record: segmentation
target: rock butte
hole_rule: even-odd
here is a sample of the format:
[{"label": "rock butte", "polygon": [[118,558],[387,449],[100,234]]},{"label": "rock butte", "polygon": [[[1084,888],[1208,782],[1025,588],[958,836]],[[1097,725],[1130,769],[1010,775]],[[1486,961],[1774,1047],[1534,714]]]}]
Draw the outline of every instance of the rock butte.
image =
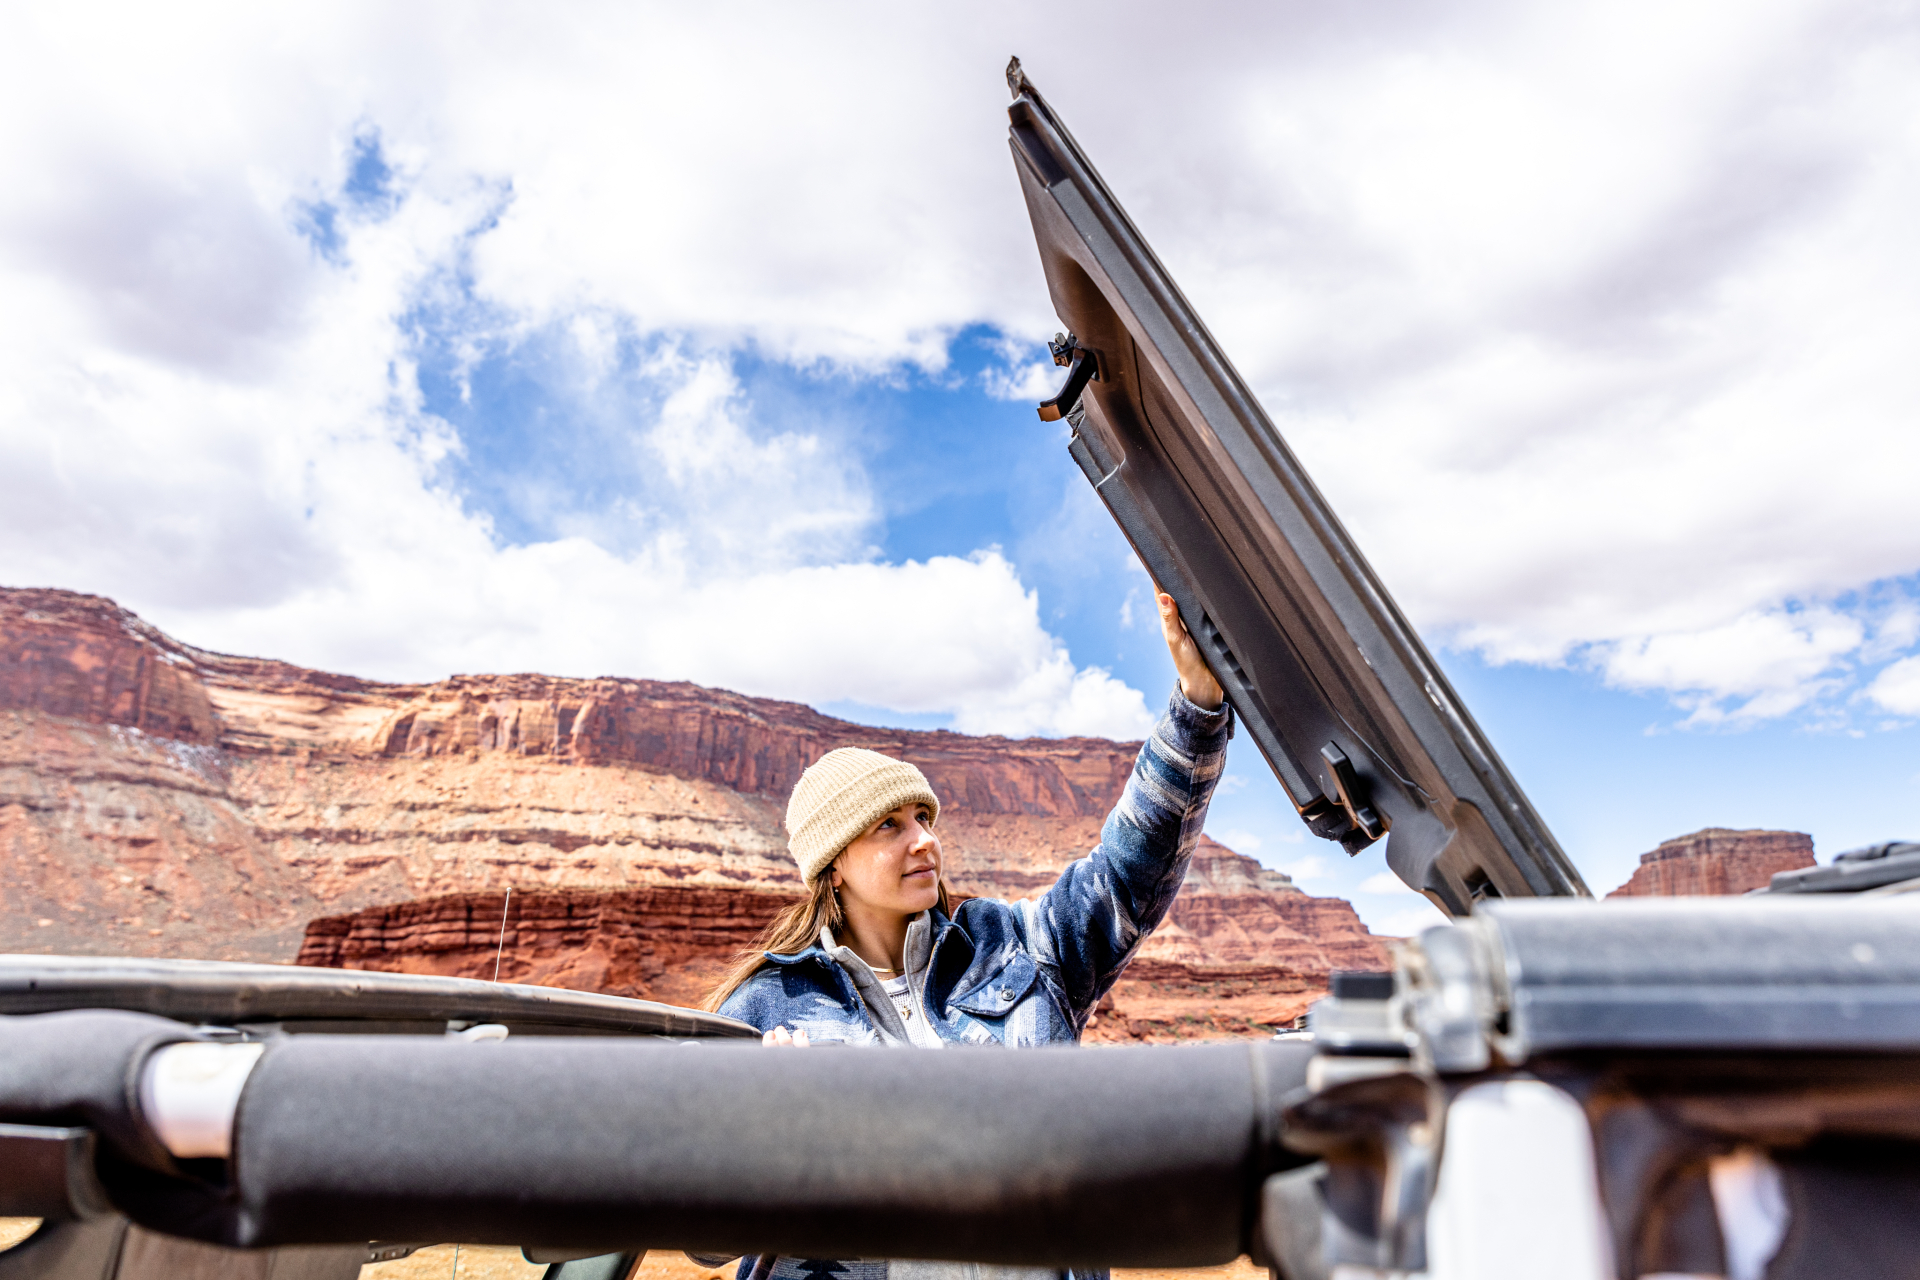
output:
[{"label": "rock butte", "polygon": [[[0,906],[0,950],[278,960],[492,977],[505,888],[514,888],[500,976],[689,1002],[798,884],[780,830],[785,795],[802,768],[831,747],[857,744],[915,761],[940,791],[950,876],[959,892],[1017,898],[1045,889],[1066,863],[1091,848],[1139,745],[1088,738],[1018,740],[861,727],[797,705],[672,682],[467,675],[427,684],[387,684],[183,645],[107,599],[54,590],[0,589],[0,853],[9,890]],[[1388,955],[1343,899],[1309,897],[1280,874],[1206,840],[1168,922],[1150,939],[1101,1017],[1097,1038],[1245,1033],[1289,1021],[1323,991],[1330,968],[1383,968]]]},{"label": "rock butte", "polygon": [[1805,833],[1767,830],[1737,830],[1710,828],[1662,842],[1654,851],[1643,854],[1630,880],[1607,896],[1707,896],[1741,894],[1767,885],[1774,873],[1815,866],[1812,837]]}]

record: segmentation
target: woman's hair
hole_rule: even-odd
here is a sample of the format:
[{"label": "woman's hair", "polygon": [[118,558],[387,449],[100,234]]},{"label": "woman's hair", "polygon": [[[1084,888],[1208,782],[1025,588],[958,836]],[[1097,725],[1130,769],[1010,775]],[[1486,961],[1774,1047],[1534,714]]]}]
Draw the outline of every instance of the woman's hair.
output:
[{"label": "woman's hair", "polygon": [[[767,963],[766,953],[793,954],[817,943],[823,926],[839,932],[846,921],[828,868],[819,873],[807,897],[783,906],[749,948],[738,953],[729,963],[722,977],[699,1007],[716,1013],[736,989]],[[951,917],[951,897],[943,875],[938,878],[938,910]]]}]

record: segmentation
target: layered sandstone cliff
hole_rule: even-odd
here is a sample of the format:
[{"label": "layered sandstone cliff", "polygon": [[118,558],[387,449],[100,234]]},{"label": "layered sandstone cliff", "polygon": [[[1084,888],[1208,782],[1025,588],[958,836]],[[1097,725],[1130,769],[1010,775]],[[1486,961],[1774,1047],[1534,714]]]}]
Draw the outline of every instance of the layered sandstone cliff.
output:
[{"label": "layered sandstone cliff", "polygon": [[446,975],[565,987],[688,1005],[700,1003],[730,957],[749,945],[765,923],[794,896],[748,889],[663,885],[625,889],[537,889],[524,892],[457,894],[374,907],[311,921],[296,961],[303,965]]},{"label": "layered sandstone cliff", "polygon": [[[794,895],[751,889],[665,885],[630,889],[583,889],[452,895],[380,906],[312,921],[297,959],[301,964],[486,978],[588,989],[677,1003],[697,1003],[711,987],[729,958],[750,945],[763,924]],[[1309,897],[1279,874],[1204,838],[1168,921],[1150,938],[1103,1009],[1094,1039],[1165,1039],[1262,1030],[1287,1024],[1323,993],[1332,968],[1385,968],[1388,956],[1344,900]]]},{"label": "layered sandstone cliff", "polygon": [[[511,923],[502,974],[684,999],[777,901],[799,889],[780,829],[784,796],[803,766],[831,747],[859,744],[915,761],[940,791],[950,877],[961,891],[1011,897],[1038,893],[1091,844],[1128,774],[1136,745],[1093,739],[1012,740],[861,727],[799,706],[677,683],[469,675],[427,684],[385,684],[182,645],[106,599],[56,591],[0,590],[0,869],[10,889],[0,904],[0,949],[292,960],[315,918],[344,919],[334,963],[478,974],[498,943],[498,905],[509,885],[526,916],[524,947]],[[1385,956],[1342,900],[1309,898],[1276,873],[1209,843],[1165,930],[1149,941],[1134,981],[1318,990],[1328,967],[1376,967]],[[492,919],[484,945],[448,921]]]},{"label": "layered sandstone cliff", "polygon": [[1767,885],[1775,872],[1815,866],[1812,837],[1805,833],[1756,829],[1742,830],[1710,828],[1662,842],[1655,850],[1641,855],[1640,864],[1627,882],[1607,896],[1704,896],[1741,894]]},{"label": "layered sandstone cliff", "polygon": [[[519,676],[461,677],[426,685],[384,684],[190,648],[97,596],[20,590],[0,592],[0,847],[18,877],[0,913],[0,945],[79,946],[108,939],[127,948],[289,957],[305,921],[321,911],[503,887],[675,884],[790,890],[797,885],[781,831],[781,800],[806,762],[837,745],[863,745],[915,760],[948,800],[947,839],[958,883],[979,892],[1025,892],[1045,885],[1073,853],[1089,845],[1130,767],[1133,745],[1090,739],[1016,740],[869,729],[788,704],[674,683]],[[194,908],[212,902],[241,903],[215,930]]]}]

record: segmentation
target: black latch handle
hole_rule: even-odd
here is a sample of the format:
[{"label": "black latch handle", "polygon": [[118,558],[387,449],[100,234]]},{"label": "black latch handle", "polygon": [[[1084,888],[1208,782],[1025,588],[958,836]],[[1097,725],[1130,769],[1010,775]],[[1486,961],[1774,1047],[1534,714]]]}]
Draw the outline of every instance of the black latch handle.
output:
[{"label": "black latch handle", "polygon": [[1335,743],[1329,743],[1320,750],[1331,775],[1336,794],[1328,798],[1340,805],[1357,831],[1365,836],[1362,847],[1385,834],[1386,826],[1370,804],[1370,795],[1364,782],[1358,775],[1346,754]]},{"label": "black latch handle", "polygon": [[1049,343],[1049,349],[1056,364],[1073,366],[1066,382],[1058,394],[1038,406],[1039,417],[1044,421],[1059,421],[1074,409],[1088,383],[1097,377],[1097,360],[1092,352],[1078,345],[1074,335],[1068,334]]}]

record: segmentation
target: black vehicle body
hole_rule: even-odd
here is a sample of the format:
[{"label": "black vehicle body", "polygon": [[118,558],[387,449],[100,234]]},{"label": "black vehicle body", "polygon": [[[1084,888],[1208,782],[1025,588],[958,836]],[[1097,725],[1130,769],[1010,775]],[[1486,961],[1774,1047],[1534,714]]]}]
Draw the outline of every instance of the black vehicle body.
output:
[{"label": "black vehicle body", "polygon": [[[164,960],[0,955],[0,1020],[76,1011],[121,1011],[172,1020],[198,1038],[230,1043],[352,1043],[361,1054],[384,1060],[383,1045],[448,1043],[478,1054],[497,1051],[493,1041],[609,1040],[682,1044],[710,1040],[758,1040],[754,1029],[719,1015],[592,993],[451,978],[268,965]],[[137,1213],[147,1225],[130,1222],[94,1166],[100,1155],[97,1136],[84,1125],[28,1126],[0,1123],[0,1215],[48,1219],[34,1235],[0,1255],[0,1280],[172,1280],[176,1277],[236,1280],[351,1280],[364,1264],[405,1257],[418,1245],[368,1236],[324,1243],[316,1236],[288,1247],[233,1250],[167,1233],[184,1225],[165,1210]],[[551,1265],[550,1273],[571,1280],[613,1280],[629,1271],[638,1254],[630,1250]],[[201,1199],[220,1194],[203,1169],[179,1168]],[[12,1060],[0,1057],[0,1081],[21,1066],[18,1048]],[[444,1146],[419,1146],[419,1154],[436,1159],[451,1154]],[[488,1123],[485,1114],[463,1106],[469,1126]]]},{"label": "black vehicle body", "polygon": [[[1176,1048],[765,1052],[725,1019],[600,998],[361,974],[314,979],[193,967],[117,977],[83,963],[21,957],[0,969],[0,1211],[49,1218],[40,1241],[0,1256],[0,1277],[111,1280],[130,1230],[203,1242],[206,1275],[261,1275],[258,1258],[343,1260],[378,1240],[454,1240],[600,1252],[597,1275],[618,1273],[642,1247],[831,1258],[904,1257],[1054,1266],[1219,1264],[1247,1251],[1290,1280],[1363,1275],[1637,1277],[1659,1272],[1805,1278],[1920,1275],[1920,896],[1920,848],[1880,846],[1867,871],[1804,875],[1747,899],[1595,902],[1378,580],[1078,147],[1014,64],[1013,153],[1058,313],[1066,387],[1041,413],[1075,423],[1071,452],[1197,636],[1246,726],[1312,830],[1357,853],[1384,835],[1389,866],[1456,918],[1400,948],[1393,974],[1341,977],[1304,1036]],[[239,1096],[227,1159],[175,1162],[158,1150],[131,1083],[160,1043],[253,1036],[266,1046]],[[1536,1161],[1507,1154],[1516,1115],[1543,1134]],[[1759,1187],[1757,1217],[1732,1211],[1741,1187]],[[504,1043],[470,1043],[475,1026],[506,1025]]]}]

